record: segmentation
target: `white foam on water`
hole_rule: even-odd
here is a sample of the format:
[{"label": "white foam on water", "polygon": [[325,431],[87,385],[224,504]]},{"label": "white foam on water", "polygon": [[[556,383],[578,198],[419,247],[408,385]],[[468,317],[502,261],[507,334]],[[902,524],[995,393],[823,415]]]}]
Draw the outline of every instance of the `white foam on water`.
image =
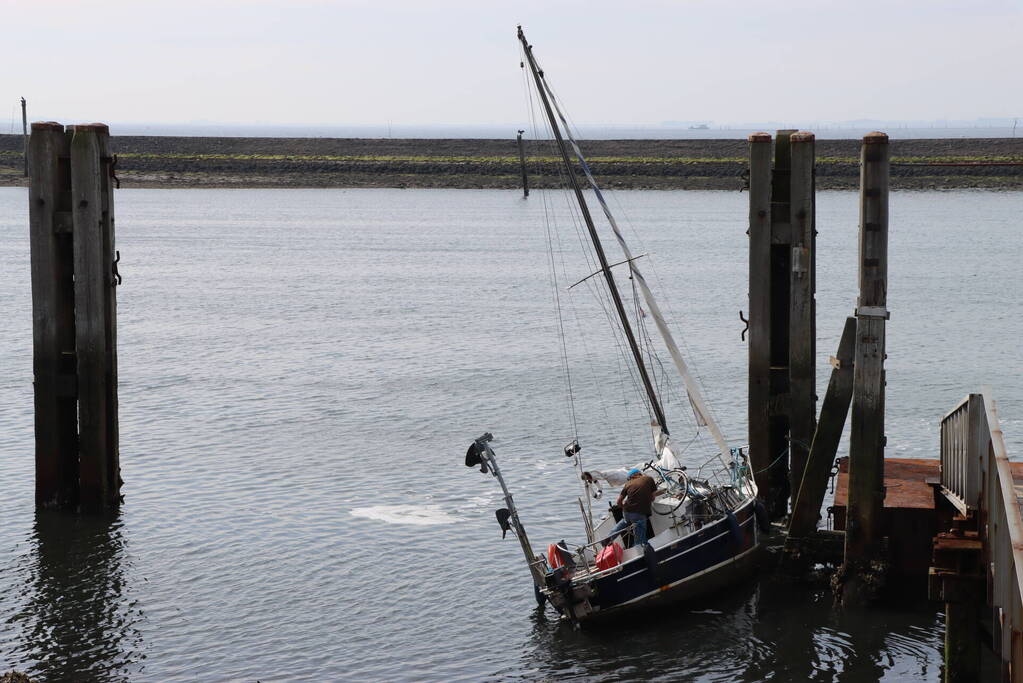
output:
[{"label": "white foam on water", "polygon": [[428,526],[454,523],[461,520],[438,505],[426,505],[424,506],[375,506],[351,509],[350,513],[354,516],[366,518],[391,524],[397,524],[421,526]]}]

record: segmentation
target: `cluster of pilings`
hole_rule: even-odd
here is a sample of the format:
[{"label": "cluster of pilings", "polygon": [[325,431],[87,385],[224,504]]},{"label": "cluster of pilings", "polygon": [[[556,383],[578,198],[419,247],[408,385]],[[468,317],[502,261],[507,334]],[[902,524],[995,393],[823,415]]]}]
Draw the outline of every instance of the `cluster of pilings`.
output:
[{"label": "cluster of pilings", "polygon": [[117,506],[120,498],[116,339],[116,286],[119,282],[114,237],[113,160],[109,151],[109,130],[105,124],[65,126],[52,122],[32,123],[29,156],[30,241],[33,318],[33,356],[36,454],[36,502],[38,506],[80,510],[100,510]]},{"label": "cluster of pilings", "polygon": [[864,136],[861,154],[859,249],[859,295],[854,316],[846,320],[825,399],[818,417],[815,366],[815,137],[811,132],[779,131],[774,141],[767,132],[750,135],[749,222],[749,451],[761,496],[773,520],[789,517],[789,536],[786,549],[790,557],[805,554],[806,545],[814,536],[828,479],[851,402],[852,408],[849,505],[843,565],[836,576],[836,587],[844,602],[861,603],[872,599],[885,575],[883,541],[880,526],[884,495],[884,381],[888,214],[888,137],[880,132]]}]

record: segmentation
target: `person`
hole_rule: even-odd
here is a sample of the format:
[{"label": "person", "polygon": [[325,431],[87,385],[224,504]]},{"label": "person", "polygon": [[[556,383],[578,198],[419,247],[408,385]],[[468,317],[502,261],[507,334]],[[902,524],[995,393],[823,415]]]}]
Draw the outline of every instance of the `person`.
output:
[{"label": "person", "polygon": [[644,475],[638,468],[633,468],[628,473],[628,478],[619,496],[616,504],[623,508],[623,517],[613,529],[608,538],[611,539],[634,524],[634,544],[640,546],[647,542],[647,518],[651,513],[651,505],[654,499],[664,492],[657,490],[656,482],[648,475]]}]

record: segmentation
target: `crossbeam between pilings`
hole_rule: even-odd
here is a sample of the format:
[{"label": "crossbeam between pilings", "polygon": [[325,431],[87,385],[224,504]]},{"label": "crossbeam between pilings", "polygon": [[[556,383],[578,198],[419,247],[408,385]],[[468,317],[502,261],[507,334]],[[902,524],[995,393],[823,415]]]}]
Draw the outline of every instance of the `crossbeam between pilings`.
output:
[{"label": "crossbeam between pilings", "polygon": [[118,505],[120,498],[116,339],[116,272],[112,170],[108,127],[104,124],[87,124],[67,127],[55,122],[35,122],[30,137],[30,238],[33,310],[33,359],[36,447],[36,501],[39,506],[83,510],[102,510]]}]

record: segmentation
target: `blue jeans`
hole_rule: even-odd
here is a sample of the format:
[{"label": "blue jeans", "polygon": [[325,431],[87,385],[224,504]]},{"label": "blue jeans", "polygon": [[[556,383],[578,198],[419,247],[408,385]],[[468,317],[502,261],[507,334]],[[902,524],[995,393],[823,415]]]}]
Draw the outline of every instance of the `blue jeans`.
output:
[{"label": "blue jeans", "polygon": [[623,518],[612,530],[608,538],[613,538],[631,525],[635,524],[634,533],[634,545],[641,546],[646,543],[647,539],[646,530],[646,516],[640,513],[624,512]]}]

